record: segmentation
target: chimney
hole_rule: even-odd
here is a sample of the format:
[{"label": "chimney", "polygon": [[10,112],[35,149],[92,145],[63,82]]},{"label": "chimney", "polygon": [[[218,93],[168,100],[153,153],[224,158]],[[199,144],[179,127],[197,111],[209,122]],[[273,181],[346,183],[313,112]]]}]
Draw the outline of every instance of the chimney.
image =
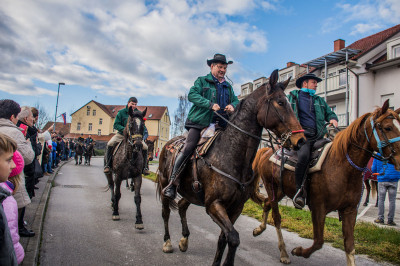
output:
[{"label": "chimney", "polygon": [[292,66],[296,64],[293,62],[287,62],[287,67],[291,67]]},{"label": "chimney", "polygon": [[335,52],[344,48],[345,48],[345,41],[341,39],[338,39],[334,41],[334,52]]}]

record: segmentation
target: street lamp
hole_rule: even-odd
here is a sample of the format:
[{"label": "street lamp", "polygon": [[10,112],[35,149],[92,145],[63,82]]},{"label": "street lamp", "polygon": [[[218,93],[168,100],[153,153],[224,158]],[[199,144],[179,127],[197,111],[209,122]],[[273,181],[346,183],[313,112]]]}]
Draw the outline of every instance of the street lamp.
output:
[{"label": "street lamp", "polygon": [[61,82],[59,82],[58,85],[57,99],[56,106],[55,117],[53,129],[55,133],[56,126],[56,122],[57,114],[58,103],[59,93],[60,85],[65,85],[65,83]]}]

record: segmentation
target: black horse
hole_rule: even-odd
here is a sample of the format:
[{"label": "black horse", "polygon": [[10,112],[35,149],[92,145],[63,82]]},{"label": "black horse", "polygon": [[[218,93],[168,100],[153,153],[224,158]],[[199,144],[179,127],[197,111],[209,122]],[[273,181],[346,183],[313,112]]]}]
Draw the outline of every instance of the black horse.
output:
[{"label": "black horse", "polygon": [[[258,185],[256,179],[252,178],[251,164],[258,149],[263,128],[270,129],[278,136],[282,137],[288,147],[290,143],[295,146],[304,141],[304,135],[293,111],[285,95],[284,91],[290,80],[278,84],[278,73],[276,69],[271,75],[269,82],[264,84],[249,95],[240,102],[230,120],[231,124],[222,132],[218,136],[205,156],[190,162],[181,174],[182,177],[177,191],[183,198],[178,202],[179,214],[181,218],[183,236],[179,244],[180,251],[186,251],[188,247],[189,230],[187,225],[186,212],[191,203],[205,207],[206,212],[221,229],[213,265],[220,265],[225,248],[228,244],[228,251],[224,265],[233,265],[236,251],[240,243],[239,234],[234,227],[234,223],[240,215],[244,205],[251,195],[254,186]],[[163,147],[160,157],[157,181],[157,191],[162,201],[162,214],[165,229],[163,251],[168,253],[173,251],[169,231],[169,225],[170,207],[176,206],[176,201],[170,201],[160,193],[169,184],[168,179],[171,171],[173,156],[172,150],[174,141],[183,137],[178,137],[171,140]],[[194,174],[202,184],[203,197],[194,192],[192,185],[195,179]]]},{"label": "black horse", "polygon": [[90,163],[92,155],[94,155],[94,145],[95,143],[93,142],[87,145],[85,150],[84,152],[84,156],[85,160],[84,164],[90,166]]},{"label": "black horse", "polygon": [[142,180],[142,172],[144,160],[142,152],[142,141],[144,130],[144,122],[143,117],[146,115],[147,107],[143,112],[129,108],[129,116],[127,124],[123,133],[124,135],[124,139],[119,146],[114,156],[110,172],[106,174],[109,188],[111,191],[111,199],[113,211],[112,218],[114,220],[120,220],[118,206],[121,195],[120,187],[122,180],[126,180],[128,178],[132,178],[134,182],[134,188],[135,194],[134,199],[136,206],[136,218],[135,229],[144,229],[142,218],[141,210],[140,206],[141,202],[141,197],[140,192]]},{"label": "black horse", "polygon": [[79,165],[82,164],[82,159],[84,151],[84,148],[82,143],[78,142],[75,145],[75,157],[76,165],[78,165],[78,156],[79,158]]}]

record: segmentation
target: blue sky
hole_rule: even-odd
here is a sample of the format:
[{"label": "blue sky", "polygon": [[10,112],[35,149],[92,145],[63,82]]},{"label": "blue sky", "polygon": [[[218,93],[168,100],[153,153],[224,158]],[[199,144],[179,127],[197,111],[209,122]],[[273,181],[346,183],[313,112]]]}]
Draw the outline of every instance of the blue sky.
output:
[{"label": "blue sky", "polygon": [[287,62],[303,63],[333,51],[333,41],[340,38],[345,40],[347,46],[355,41],[400,23],[400,0],[367,1],[291,0],[205,0],[201,1],[179,0],[142,1],[138,0],[100,1],[3,0],[0,6],[0,99],[10,98],[24,105],[34,105],[38,103],[46,109],[50,117],[54,117],[58,82],[65,82],[60,91],[58,114],[66,112],[68,121],[71,113],[91,100],[95,100],[105,104],[125,104],[129,97],[136,96],[140,105],[168,106],[171,117],[177,107],[177,96],[188,92],[196,78],[209,72],[206,61],[216,53],[224,53],[234,64],[229,66],[227,74],[234,84],[235,92],[239,94],[241,84],[269,75],[275,69],[285,68]]}]

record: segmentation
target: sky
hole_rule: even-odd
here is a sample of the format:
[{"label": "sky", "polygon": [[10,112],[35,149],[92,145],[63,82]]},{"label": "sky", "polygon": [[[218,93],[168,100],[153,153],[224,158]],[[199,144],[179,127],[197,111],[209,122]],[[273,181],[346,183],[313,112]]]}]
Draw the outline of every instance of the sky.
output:
[{"label": "sky", "polygon": [[138,97],[138,105],[167,106],[172,118],[178,104],[178,96],[187,93],[197,77],[211,72],[205,61],[217,53],[225,54],[234,63],[228,67],[227,75],[232,82],[235,92],[239,94],[241,85],[263,76],[268,77],[273,70],[285,68],[287,62],[304,63],[333,51],[333,42],[338,39],[344,39],[347,46],[355,41],[400,23],[400,0],[361,0],[357,1],[301,0],[161,0],[157,1],[129,0],[108,1],[104,0],[70,0],[66,1],[46,0],[0,0],[0,99],[13,99],[21,105],[33,106],[39,103],[53,120],[56,106],[58,83],[61,82],[57,113],[67,113],[67,121],[71,120],[70,114],[92,100],[108,105],[123,105],[132,96]]}]

